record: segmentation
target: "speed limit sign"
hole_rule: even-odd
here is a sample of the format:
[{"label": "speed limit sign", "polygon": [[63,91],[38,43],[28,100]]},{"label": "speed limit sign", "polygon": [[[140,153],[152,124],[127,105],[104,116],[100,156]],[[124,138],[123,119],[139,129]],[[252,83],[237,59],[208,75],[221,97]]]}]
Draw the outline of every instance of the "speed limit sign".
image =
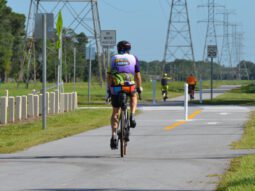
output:
[{"label": "speed limit sign", "polygon": [[208,57],[214,58],[217,57],[217,46],[215,45],[208,45],[207,49],[208,51]]}]

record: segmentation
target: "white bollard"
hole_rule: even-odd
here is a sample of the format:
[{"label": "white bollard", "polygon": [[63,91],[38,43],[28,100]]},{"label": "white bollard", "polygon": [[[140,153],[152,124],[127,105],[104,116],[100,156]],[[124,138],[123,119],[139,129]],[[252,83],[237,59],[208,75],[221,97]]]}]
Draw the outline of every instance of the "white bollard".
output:
[{"label": "white bollard", "polygon": [[16,99],[16,118],[17,120],[21,120],[21,115],[22,117],[21,113],[22,109],[21,111],[22,104],[22,100],[21,96],[17,96]]},{"label": "white bollard", "polygon": [[202,86],[202,78],[201,80],[200,78],[199,83],[200,97],[200,104],[204,103],[203,102],[202,93],[203,95]]},{"label": "white bollard", "polygon": [[34,95],[34,115],[35,117],[39,117],[39,107],[40,109],[39,104],[39,96],[38,95]]},{"label": "white bollard", "polygon": [[15,101],[14,97],[9,97],[8,100],[9,104],[8,102],[9,113],[9,117],[8,122],[12,123],[15,122]]},{"label": "white bollard", "polygon": [[22,105],[21,112],[22,110],[21,114],[21,118],[24,120],[27,119],[28,115],[27,104],[27,96],[22,96]]},{"label": "white bollard", "polygon": [[185,120],[188,120],[188,98],[189,100],[188,95],[188,85],[186,82],[184,85],[184,94],[185,92],[184,99],[184,106],[185,116]]},{"label": "white bollard", "polygon": [[49,113],[51,114],[55,114],[55,105],[56,107],[55,99],[56,95],[55,97],[55,92],[51,92],[50,95],[50,109]]},{"label": "white bollard", "polygon": [[60,95],[58,90],[56,90],[55,93],[55,113],[57,113],[57,115],[60,111]]},{"label": "white bollard", "polygon": [[0,109],[1,107],[0,114],[0,123],[3,124],[7,124],[7,98],[6,96],[2,96],[0,99]]},{"label": "white bollard", "polygon": [[33,94],[29,94],[28,97],[28,117],[34,117],[34,101]]}]

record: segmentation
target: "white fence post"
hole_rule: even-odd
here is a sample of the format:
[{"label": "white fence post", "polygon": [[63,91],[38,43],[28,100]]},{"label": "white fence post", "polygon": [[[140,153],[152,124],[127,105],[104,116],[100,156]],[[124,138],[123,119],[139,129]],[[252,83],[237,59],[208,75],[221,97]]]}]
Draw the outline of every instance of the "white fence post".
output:
[{"label": "white fence post", "polygon": [[65,94],[64,93],[60,93],[60,113],[63,113],[65,109]]},{"label": "white fence post", "polygon": [[56,107],[55,99],[56,95],[55,97],[55,92],[51,92],[50,95],[50,109],[49,113],[51,114],[55,114],[55,105]]},{"label": "white fence post", "polygon": [[74,109],[78,108],[78,97],[77,92],[74,92],[75,96],[74,94],[75,98],[74,97],[75,102],[74,100],[75,103],[75,105]]},{"label": "white fence post", "polygon": [[185,116],[185,120],[188,120],[188,98],[189,100],[188,95],[188,85],[186,82],[184,85],[184,94],[185,92],[184,101],[184,106]]},{"label": "white fence post", "polygon": [[7,98],[6,96],[2,96],[0,99],[0,103],[1,107],[0,105],[1,110],[0,115],[0,123],[3,124],[7,124]]},{"label": "white fence post", "polygon": [[72,93],[67,94],[69,95],[69,111],[73,111],[72,105],[73,105],[72,101],[73,101],[72,97]]},{"label": "white fence post", "polygon": [[27,96],[22,96],[22,98],[21,96],[22,100],[21,106],[22,104],[21,112],[22,110],[21,114],[21,118],[23,119],[27,119],[28,115],[27,104]]},{"label": "white fence post", "polygon": [[21,96],[16,96],[16,118],[17,120],[21,120],[21,113],[22,101]]},{"label": "white fence post", "polygon": [[34,117],[34,101],[33,94],[29,94],[28,97],[28,117]]},{"label": "white fence post", "polygon": [[46,92],[46,113],[49,114],[49,92]]},{"label": "white fence post", "polygon": [[64,98],[65,102],[65,112],[69,112],[69,94],[67,93],[65,93],[65,100]]},{"label": "white fence post", "polygon": [[38,95],[34,95],[34,115],[35,117],[39,117],[39,107],[40,109],[39,104],[39,96]]},{"label": "white fence post", "polygon": [[71,96],[72,96],[72,109],[74,112],[76,103],[75,100],[75,92],[73,92]]},{"label": "white fence post", "polygon": [[58,90],[56,90],[55,93],[55,113],[57,113],[57,115],[60,111],[60,95]]},{"label": "white fence post", "polygon": [[15,101],[14,97],[9,97],[8,100],[9,116],[9,118],[8,122],[12,123],[15,122]]}]

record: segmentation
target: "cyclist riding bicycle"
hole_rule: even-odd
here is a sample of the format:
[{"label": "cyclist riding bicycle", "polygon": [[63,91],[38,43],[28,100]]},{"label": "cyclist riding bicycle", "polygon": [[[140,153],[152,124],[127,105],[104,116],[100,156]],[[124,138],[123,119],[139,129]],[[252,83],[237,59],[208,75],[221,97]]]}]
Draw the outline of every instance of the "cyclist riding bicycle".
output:
[{"label": "cyclist riding bicycle", "polygon": [[197,80],[193,74],[190,74],[186,80],[186,81],[188,84],[188,92],[190,96],[191,99],[194,99],[194,92],[197,81]]},{"label": "cyclist riding bicycle", "polygon": [[111,65],[109,69],[107,78],[108,86],[108,94],[111,95],[111,101],[113,109],[111,118],[112,136],[110,141],[110,145],[111,149],[118,149],[117,131],[119,120],[119,112],[120,108],[119,93],[123,90],[130,98],[130,127],[134,128],[136,127],[135,114],[136,109],[137,105],[137,96],[136,92],[140,94],[142,92],[140,68],[138,58],[131,54],[130,55],[131,45],[128,41],[120,41],[117,45],[118,54],[114,55],[111,60]]},{"label": "cyclist riding bicycle", "polygon": [[165,73],[162,78],[161,81],[161,89],[163,98],[165,101],[168,97],[167,98],[168,90],[168,81],[172,78],[168,77],[167,73]]}]

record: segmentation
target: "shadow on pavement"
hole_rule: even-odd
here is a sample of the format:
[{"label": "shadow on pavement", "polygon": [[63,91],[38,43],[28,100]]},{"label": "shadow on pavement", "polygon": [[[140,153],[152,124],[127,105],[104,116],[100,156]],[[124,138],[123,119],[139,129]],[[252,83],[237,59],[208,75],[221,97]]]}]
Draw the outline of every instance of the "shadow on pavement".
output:
[{"label": "shadow on pavement", "polygon": [[[171,157],[171,155],[163,157],[157,157],[151,156],[145,157],[133,156],[127,157],[127,159],[154,160],[179,160],[196,159],[200,160],[213,159],[230,159],[246,155],[247,154],[246,153],[239,153],[237,154],[222,154],[202,155],[204,154],[198,155],[172,155]],[[81,156],[75,155],[77,156],[43,156],[12,156],[0,157],[0,160],[31,160],[50,159],[102,159],[100,158],[107,159],[115,159],[122,158],[117,154],[112,154],[114,155],[104,156],[85,156],[87,155]],[[252,154],[251,153],[247,153],[248,154]]]},{"label": "shadow on pavement", "polygon": [[191,190],[175,189],[176,190],[169,189],[171,190],[167,189],[168,190],[162,189],[155,189],[157,190],[153,189],[154,190],[150,189],[116,189],[112,188],[114,189],[30,189],[26,191],[213,191],[211,190],[204,190],[206,189],[200,190],[195,189],[197,190],[192,189],[194,190]]}]

